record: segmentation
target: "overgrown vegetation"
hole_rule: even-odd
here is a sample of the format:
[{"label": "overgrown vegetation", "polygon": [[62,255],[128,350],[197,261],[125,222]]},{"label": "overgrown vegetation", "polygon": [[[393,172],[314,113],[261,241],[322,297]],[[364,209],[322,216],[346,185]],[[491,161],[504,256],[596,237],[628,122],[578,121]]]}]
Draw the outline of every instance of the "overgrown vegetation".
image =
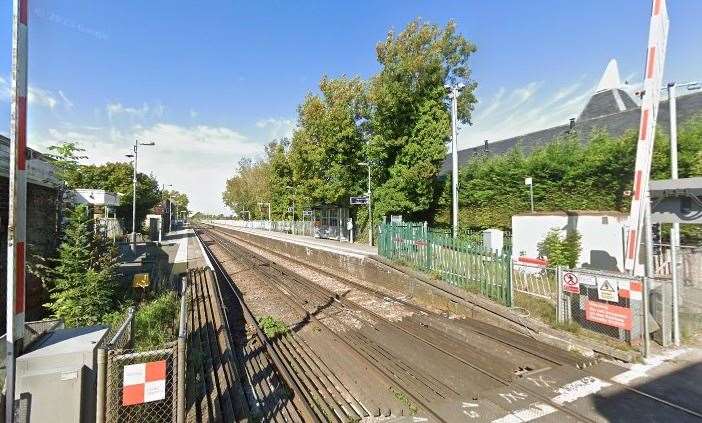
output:
[{"label": "overgrown vegetation", "polygon": [[117,263],[117,251],[114,245],[100,236],[93,228],[93,220],[89,217],[87,206],[79,205],[71,211],[68,224],[65,230],[54,268],[49,269],[47,281],[51,302],[45,305],[56,317],[62,319],[67,326],[80,326],[97,324],[115,308],[117,293],[116,275]]},{"label": "overgrown vegetation", "polygon": [[268,338],[273,338],[278,336],[287,334],[289,331],[288,327],[283,321],[272,316],[262,316],[258,320],[259,325]]},{"label": "overgrown vegetation", "polygon": [[577,230],[568,231],[564,238],[558,229],[552,229],[547,234],[543,240],[538,245],[539,256],[548,260],[550,266],[562,266],[570,268],[575,268],[582,249],[581,246],[581,236]]},{"label": "overgrown vegetation", "polygon": [[134,319],[134,348],[138,350],[146,350],[163,344],[173,340],[178,329],[179,303],[178,297],[174,292],[170,291],[159,295],[151,301],[144,302],[138,306]]},{"label": "overgrown vegetation", "polygon": [[[506,229],[510,228],[512,215],[529,211],[529,190],[524,184],[524,178],[533,177],[535,210],[610,210],[628,213],[631,198],[627,194],[632,188],[637,132],[633,129],[618,137],[614,137],[602,130],[596,130],[589,135],[587,143],[581,145],[576,134],[567,135],[556,141],[525,155],[519,148],[501,155],[477,156],[460,169],[459,182],[460,220],[461,227],[481,228],[496,227]],[[702,176],[702,117],[698,116],[680,124],[678,136],[680,178]],[[670,178],[669,138],[664,132],[659,132],[656,137],[652,174],[653,179]],[[450,217],[450,178],[446,178],[443,195],[439,204],[438,223],[448,224]],[[682,225],[682,238],[702,240],[702,227],[691,225]]]}]

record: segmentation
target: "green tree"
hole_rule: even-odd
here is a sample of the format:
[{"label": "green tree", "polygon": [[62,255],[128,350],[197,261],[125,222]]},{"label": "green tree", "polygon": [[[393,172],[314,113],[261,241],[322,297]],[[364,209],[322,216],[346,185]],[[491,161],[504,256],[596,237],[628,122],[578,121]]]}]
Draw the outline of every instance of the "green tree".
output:
[{"label": "green tree", "polygon": [[[102,189],[120,194],[120,205],[117,209],[117,216],[125,222],[127,228],[131,228],[133,188],[132,182],[133,174],[132,164],[119,162],[109,162],[102,165],[84,165],[80,167],[78,172],[68,175],[66,182],[69,186],[76,188],[87,188]],[[149,210],[159,203],[161,199],[161,193],[158,182],[154,177],[141,173],[137,173],[137,195],[136,210],[137,222],[143,222]]]},{"label": "green tree", "polygon": [[445,143],[450,139],[450,117],[444,85],[448,83],[462,83],[466,86],[459,98],[458,107],[458,120],[468,124],[476,100],[474,94],[476,84],[470,78],[469,58],[476,50],[475,45],[456,32],[456,25],[451,21],[443,28],[418,20],[412,22],[399,34],[390,31],[385,41],[377,44],[377,58],[383,69],[371,80],[369,94],[372,107],[370,122],[371,134],[370,154],[373,167],[373,178],[377,187],[374,191],[375,218],[394,212],[409,214],[411,218],[423,217],[433,208],[438,194],[435,178],[446,155]]},{"label": "green tree", "polygon": [[[47,159],[51,162],[56,170],[56,176],[68,184],[74,181],[81,168],[79,161],[88,157],[80,154],[86,151],[76,143],[72,142],[64,142],[57,145],[48,146],[50,153],[46,155]],[[68,185],[69,188],[79,188],[79,187]]]},{"label": "green tree", "polygon": [[56,267],[53,271],[50,286],[50,303],[46,305],[57,318],[61,318],[69,326],[77,326],[97,324],[113,309],[116,294],[115,271],[115,250],[111,249],[105,252],[96,248],[99,243],[95,238],[95,232],[86,206],[80,205],[72,210],[59,251]]},{"label": "green tree", "polygon": [[547,258],[550,266],[563,266],[571,268],[575,268],[581,252],[581,235],[576,231],[569,231],[563,239],[558,230],[554,229],[547,233],[545,237],[538,245],[539,254],[541,258]]}]

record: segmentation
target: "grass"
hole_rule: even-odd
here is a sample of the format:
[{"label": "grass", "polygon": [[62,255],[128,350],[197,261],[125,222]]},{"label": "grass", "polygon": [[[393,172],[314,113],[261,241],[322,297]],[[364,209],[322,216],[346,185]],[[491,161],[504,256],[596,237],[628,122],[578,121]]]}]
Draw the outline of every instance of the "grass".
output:
[{"label": "grass", "polygon": [[394,387],[390,387],[391,391],[392,391],[395,398],[400,402],[406,406],[410,412],[411,415],[415,415],[418,409],[416,405],[412,402],[404,392],[396,390]]},{"label": "grass", "polygon": [[158,346],[173,340],[176,333],[178,317],[180,306],[177,295],[173,292],[167,292],[156,297],[152,300],[141,304],[136,311],[134,323],[134,349],[142,351]]},{"label": "grass", "polygon": [[264,316],[260,318],[259,317],[258,322],[261,328],[268,338],[273,338],[282,335],[287,334],[289,330],[288,326],[282,321],[272,316]]}]

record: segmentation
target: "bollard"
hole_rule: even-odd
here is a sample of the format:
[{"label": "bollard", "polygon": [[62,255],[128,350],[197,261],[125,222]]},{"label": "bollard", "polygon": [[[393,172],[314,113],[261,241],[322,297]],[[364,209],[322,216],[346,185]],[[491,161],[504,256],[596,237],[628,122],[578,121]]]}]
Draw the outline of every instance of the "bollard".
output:
[{"label": "bollard", "polygon": [[97,381],[96,404],[96,423],[105,423],[105,393],[106,385],[105,387],[106,377],[106,352],[104,348],[99,348],[97,352]]}]

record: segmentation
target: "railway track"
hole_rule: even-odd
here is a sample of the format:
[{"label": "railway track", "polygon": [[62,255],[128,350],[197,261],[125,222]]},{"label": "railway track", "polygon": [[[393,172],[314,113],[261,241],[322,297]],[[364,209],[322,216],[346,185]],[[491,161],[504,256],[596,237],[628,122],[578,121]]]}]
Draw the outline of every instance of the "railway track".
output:
[{"label": "railway track", "polygon": [[[428,310],[402,299],[388,297],[386,293],[310,264],[267,249],[266,253],[338,280],[349,286],[383,300],[398,303],[416,313],[411,318],[396,322],[349,300],[342,294],[302,277],[276,262],[252,251],[262,248],[229,232],[209,231],[209,235],[227,251],[230,256],[246,263],[273,283],[282,295],[308,315],[310,320],[322,326],[332,336],[340,336],[327,326],[329,319],[339,320],[339,315],[350,314],[372,323],[375,331],[387,334],[389,330],[399,332],[421,344],[461,363],[502,386],[509,387],[533,375],[561,366],[586,370],[596,362],[541,343],[532,338],[471,319],[453,321],[448,326],[443,318]],[[434,406],[444,400],[456,400],[465,393],[405,363],[379,342],[356,331],[343,332],[343,342],[358,355],[359,359],[373,363],[373,368],[399,390],[419,411],[437,421],[448,421],[446,416],[434,411]],[[601,421],[572,407],[555,402],[540,390],[521,383],[520,389],[571,419],[578,421]],[[615,384],[622,389],[666,408],[674,409],[681,417],[697,419],[701,414],[664,399],[624,385]],[[510,358],[519,359],[530,364],[516,368],[507,360],[503,360],[495,353],[487,359],[480,349],[471,351],[471,345],[478,343],[484,348],[499,345],[510,351]],[[474,393],[473,400],[489,387],[481,386]],[[462,328],[457,332],[450,328],[455,324]]]},{"label": "railway track", "polygon": [[[437,421],[447,421],[446,417],[436,413],[434,405],[443,401],[459,400],[462,396],[477,398],[480,392],[501,386],[509,386],[521,372],[546,369],[548,363],[558,363],[561,358],[555,357],[544,359],[544,353],[532,353],[535,360],[531,362],[534,367],[529,366],[517,367],[495,354],[491,355],[442,334],[431,331],[413,322],[395,323],[374,312],[364,308],[321,286],[298,276],[279,265],[219,235],[209,232],[210,236],[228,251],[230,256],[244,261],[268,278],[276,282],[275,287],[293,303],[310,315],[312,320],[322,325],[331,336],[336,336],[361,358],[372,364],[374,369],[387,379],[399,392],[410,400],[410,408],[417,407]],[[397,332],[422,344],[444,360],[450,360],[462,364],[461,373],[463,378],[471,381],[471,391],[460,390],[438,379],[396,356],[381,343],[352,330],[345,332],[342,338],[318,318],[342,320],[337,316],[344,313],[350,313],[357,316],[365,314],[366,319],[374,323],[373,330],[384,333],[381,337]],[[559,405],[553,404],[557,408],[580,421],[592,421],[591,419]],[[535,392],[530,392],[537,397],[542,396]]]}]

